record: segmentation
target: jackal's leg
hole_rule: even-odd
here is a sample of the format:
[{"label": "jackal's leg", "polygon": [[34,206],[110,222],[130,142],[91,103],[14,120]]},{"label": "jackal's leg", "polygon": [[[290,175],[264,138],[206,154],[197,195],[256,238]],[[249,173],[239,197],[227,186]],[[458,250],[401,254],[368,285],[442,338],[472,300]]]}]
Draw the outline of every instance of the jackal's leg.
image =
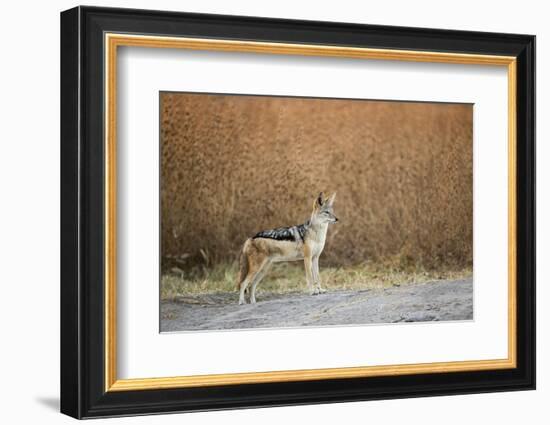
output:
[{"label": "jackal's leg", "polygon": [[260,282],[263,278],[268,270],[270,265],[270,261],[266,259],[254,277],[251,283],[250,296],[250,303],[254,304],[255,302],[256,304],[255,292],[256,294],[256,289]]},{"label": "jackal's leg", "polygon": [[239,306],[246,303],[245,298],[245,292],[250,282],[250,272],[240,284],[239,302]]},{"label": "jackal's leg", "polygon": [[252,285],[255,281],[256,277],[261,271],[264,266],[268,260],[265,256],[254,255],[250,255],[246,260],[248,261],[248,271],[247,275],[243,281],[240,286],[240,291],[239,304],[246,304],[245,296],[245,292],[248,287],[250,295],[252,292]]},{"label": "jackal's leg", "polygon": [[304,262],[306,277],[307,284],[311,294],[315,296],[316,293],[314,289],[312,265],[312,257],[308,256],[304,256]]},{"label": "jackal's leg", "polygon": [[249,260],[250,260],[249,256],[245,253],[242,254],[246,256],[242,259],[247,263],[245,263],[247,267],[244,269],[247,270],[246,275],[239,285],[239,305],[245,304],[246,302],[245,296],[245,292],[247,292],[249,284],[250,284],[252,275],[251,274],[251,265]]},{"label": "jackal's leg", "polygon": [[324,293],[327,291],[321,287],[320,275],[319,270],[319,257],[317,256],[312,258],[312,262],[313,280],[315,285],[314,292],[315,294]]}]

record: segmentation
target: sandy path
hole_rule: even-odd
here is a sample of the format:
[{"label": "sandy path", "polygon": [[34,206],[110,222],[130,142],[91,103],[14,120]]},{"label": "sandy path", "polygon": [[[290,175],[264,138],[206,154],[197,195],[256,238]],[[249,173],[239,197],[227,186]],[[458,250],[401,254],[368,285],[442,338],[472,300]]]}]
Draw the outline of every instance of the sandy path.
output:
[{"label": "sandy path", "polygon": [[385,289],[375,289],[355,291],[336,291],[314,296],[298,293],[280,295],[259,293],[257,304],[237,305],[237,293],[199,296],[182,298],[176,301],[161,303],[161,331],[166,332],[193,330],[203,330],[311,326],[430,321],[469,320],[473,319],[473,288],[471,279],[452,281],[440,281],[414,285],[396,286]]}]

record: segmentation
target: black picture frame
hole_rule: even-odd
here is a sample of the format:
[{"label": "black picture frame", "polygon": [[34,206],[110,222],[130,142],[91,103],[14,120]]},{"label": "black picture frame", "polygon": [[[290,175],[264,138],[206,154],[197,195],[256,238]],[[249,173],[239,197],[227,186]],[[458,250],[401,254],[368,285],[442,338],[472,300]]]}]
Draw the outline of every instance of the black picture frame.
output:
[{"label": "black picture frame", "polygon": [[[531,35],[474,32],[229,16],[123,9],[78,7],[61,12],[61,412],[76,418],[81,418],[321,403],[535,389],[535,37]],[[516,56],[517,62],[517,367],[512,369],[288,382],[111,392],[105,392],[104,261],[104,154],[104,36],[105,32],[131,33],[286,43],[300,43],[392,49]]]}]

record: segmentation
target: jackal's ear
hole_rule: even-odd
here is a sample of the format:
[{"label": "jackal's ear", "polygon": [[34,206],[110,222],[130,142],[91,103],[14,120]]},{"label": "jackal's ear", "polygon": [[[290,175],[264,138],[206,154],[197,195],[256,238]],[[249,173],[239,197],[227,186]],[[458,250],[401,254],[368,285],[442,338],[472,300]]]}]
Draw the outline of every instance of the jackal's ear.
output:
[{"label": "jackal's ear", "polygon": [[315,211],[320,209],[320,208],[323,204],[323,193],[321,192],[318,197],[314,200],[313,205],[313,210]]},{"label": "jackal's ear", "polygon": [[317,197],[317,202],[318,206],[322,206],[324,203],[323,196],[323,192],[320,192],[318,198]]},{"label": "jackal's ear", "polygon": [[336,196],[336,192],[335,192],[326,200],[326,204],[330,207],[332,207]]}]

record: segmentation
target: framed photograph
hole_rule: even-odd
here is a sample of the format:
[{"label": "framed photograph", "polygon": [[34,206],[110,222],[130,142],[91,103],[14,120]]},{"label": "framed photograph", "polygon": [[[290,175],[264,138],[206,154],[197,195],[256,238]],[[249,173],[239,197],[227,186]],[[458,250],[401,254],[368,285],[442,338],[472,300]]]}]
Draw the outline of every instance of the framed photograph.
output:
[{"label": "framed photograph", "polygon": [[81,418],[533,389],[535,385],[535,36],[119,9],[79,7],[61,13],[61,258],[61,412]]}]

